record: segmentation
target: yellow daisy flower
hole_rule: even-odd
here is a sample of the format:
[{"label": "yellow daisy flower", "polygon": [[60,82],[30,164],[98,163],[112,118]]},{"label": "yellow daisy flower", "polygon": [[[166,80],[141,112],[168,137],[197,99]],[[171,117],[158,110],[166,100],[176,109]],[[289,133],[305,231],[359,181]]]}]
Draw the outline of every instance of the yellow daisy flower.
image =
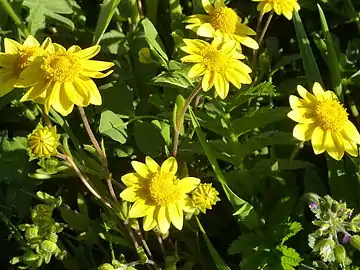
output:
[{"label": "yellow daisy flower", "polygon": [[122,199],[130,202],[134,202],[129,212],[129,218],[136,218],[144,217],[143,227],[146,232],[158,226],[160,232],[164,234],[168,232],[171,222],[180,231],[183,226],[183,211],[188,212],[193,212],[194,210],[188,193],[194,190],[200,182],[199,178],[187,177],[180,180],[176,176],[178,166],[175,157],[168,158],[160,167],[151,157],[146,157],[145,164],[140,162],[134,161],[131,163],[136,173],[130,173],[123,176],[122,180],[127,187],[120,195]]},{"label": "yellow daisy flower", "polygon": [[202,213],[206,213],[206,210],[210,209],[211,210],[213,205],[215,205],[220,199],[218,196],[219,194],[217,190],[213,187],[211,183],[206,183],[204,184],[199,184],[195,190],[191,193],[191,197],[194,204]]},{"label": "yellow daisy flower", "polygon": [[343,156],[345,151],[352,156],[358,156],[358,151],[357,144],[360,144],[360,136],[358,131],[354,125],[348,119],[348,115],[346,111],[340,103],[336,95],[331,91],[324,91],[319,83],[315,83],[313,87],[313,94],[309,93],[304,87],[298,85],[297,90],[302,99],[292,95],[290,97],[290,105],[293,111],[289,112],[288,117],[299,123],[295,127],[293,131],[293,136],[302,141],[311,140],[313,148],[315,154],[320,154],[326,151],[333,159],[340,160]]},{"label": "yellow daisy flower", "polygon": [[205,15],[198,14],[189,16],[185,19],[185,23],[189,24],[185,27],[194,31],[200,36],[212,38],[221,37],[224,41],[233,40],[237,42],[253,49],[258,49],[259,47],[258,43],[248,35],[255,35],[256,32],[242,23],[240,18],[233,9],[226,7],[223,0],[216,0],[213,7],[209,1],[210,0],[202,0],[202,4],[207,14]]},{"label": "yellow daisy flower", "polygon": [[240,54],[236,51],[236,44],[234,41],[230,41],[223,43],[219,43],[219,39],[214,39],[212,43],[210,44],[204,41],[197,39],[193,40],[189,39],[184,39],[186,46],[181,47],[182,50],[189,54],[180,59],[184,62],[196,63],[190,70],[188,74],[189,78],[194,78],[199,76],[203,76],[202,81],[202,87],[204,91],[207,91],[214,86],[217,94],[223,99],[228,95],[229,89],[229,82],[231,82],[238,90],[242,84],[250,84],[252,80],[249,75],[252,71],[250,67],[238,60],[241,59],[245,59],[244,55]]},{"label": "yellow daisy flower", "polygon": [[46,49],[44,56],[35,60],[21,73],[18,85],[25,88],[30,87],[21,100],[23,102],[31,100],[43,100],[46,114],[52,107],[61,114],[65,116],[69,114],[73,109],[74,105],[85,107],[91,104],[98,105],[102,105],[102,99],[98,89],[92,78],[104,78],[113,72],[111,70],[105,73],[100,72],[111,68],[114,64],[109,62],[89,60],[99,53],[100,49],[99,44],[82,50],[79,46],[73,45],[67,50],[62,46],[54,43],[49,45]]},{"label": "yellow daisy flower", "polygon": [[259,11],[263,14],[268,13],[266,12],[274,11],[278,15],[284,15],[287,19],[291,20],[293,15],[293,10],[298,11],[300,10],[300,6],[297,1],[298,0],[252,0],[255,2],[260,2],[257,7],[258,11]]},{"label": "yellow daisy flower", "polygon": [[37,158],[48,157],[53,156],[57,154],[57,148],[59,144],[60,135],[58,135],[56,131],[56,127],[43,127],[40,123],[36,128],[28,137],[28,141],[29,153],[31,158]]},{"label": "yellow daisy flower", "polygon": [[4,40],[4,44],[5,52],[0,54],[0,98],[13,90],[18,82],[19,77],[21,73],[35,58],[44,54],[44,50],[50,42],[49,38],[46,39],[41,46],[39,42],[31,35],[26,38],[23,44],[18,43],[17,41],[6,38]]}]

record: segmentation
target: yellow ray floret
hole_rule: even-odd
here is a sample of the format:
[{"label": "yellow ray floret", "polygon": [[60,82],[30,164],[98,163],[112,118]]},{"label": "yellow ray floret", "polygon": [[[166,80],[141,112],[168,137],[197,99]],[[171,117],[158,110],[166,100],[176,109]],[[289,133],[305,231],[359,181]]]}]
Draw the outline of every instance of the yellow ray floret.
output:
[{"label": "yellow ray floret", "polygon": [[137,218],[144,217],[143,227],[146,232],[158,226],[159,230],[164,234],[168,232],[171,222],[180,231],[183,226],[183,212],[193,212],[195,209],[188,194],[195,189],[200,182],[199,178],[187,177],[180,180],[176,176],[178,166],[175,157],[168,158],[160,167],[151,157],[146,157],[145,164],[140,162],[134,161],[131,163],[136,173],[130,173],[123,176],[122,180],[127,187],[120,195],[121,199],[134,203],[131,208],[129,214],[129,218]]},{"label": "yellow ray floret", "polygon": [[44,50],[48,45],[50,43],[50,39],[48,38],[44,41],[42,45],[31,35],[26,38],[23,44],[21,44],[13,40],[6,38],[4,40],[4,44],[5,52],[0,54],[0,98],[13,90],[18,82],[19,77],[21,73],[34,59],[43,55],[45,51]]},{"label": "yellow ray floret", "polygon": [[358,149],[357,144],[360,144],[360,136],[358,131],[354,125],[348,119],[348,114],[338,100],[337,96],[331,91],[324,91],[319,83],[315,83],[313,87],[313,94],[309,93],[304,87],[298,86],[297,90],[301,98],[291,95],[290,98],[290,105],[292,110],[287,116],[298,123],[293,130],[293,136],[302,141],[311,140],[313,148],[315,154],[320,154],[326,151],[333,159],[340,160],[343,156],[345,151],[354,157],[358,156]]},{"label": "yellow ray floret", "polygon": [[268,12],[273,11],[278,15],[284,15],[287,19],[291,20],[293,15],[293,11],[297,11],[300,10],[300,6],[297,1],[298,0],[252,0],[255,2],[260,2],[257,7],[258,11],[259,11],[263,14],[267,13]]},{"label": "yellow ray floret", "polygon": [[91,104],[98,105],[102,105],[102,99],[98,89],[92,78],[104,78],[113,72],[111,70],[105,73],[100,72],[111,68],[114,64],[109,62],[89,60],[100,52],[100,46],[96,45],[83,50],[78,46],[72,46],[67,50],[60,45],[55,43],[49,45],[46,49],[44,56],[35,60],[21,73],[19,82],[17,86],[26,88],[30,87],[26,94],[22,97],[21,101],[35,100],[44,104],[45,112],[48,113],[51,107],[63,115],[68,115],[73,109],[74,105],[85,107]]},{"label": "yellow ray floret", "polygon": [[230,81],[238,90],[241,86],[241,84],[250,84],[252,80],[249,74],[252,71],[250,67],[238,60],[246,57],[236,51],[236,42],[230,41],[223,43],[219,43],[219,39],[216,39],[210,44],[204,41],[196,39],[194,40],[188,39],[184,39],[186,46],[180,48],[188,54],[190,54],[180,59],[184,62],[194,63],[194,64],[187,75],[191,78],[202,76],[202,87],[204,91],[207,91],[214,86],[217,94],[223,99],[228,95]]},{"label": "yellow ray floret", "polygon": [[213,7],[208,0],[202,0],[202,4],[207,14],[208,15],[202,15],[198,14],[189,16],[184,21],[188,24],[185,28],[195,31],[199,36],[213,38],[221,38],[225,41],[232,40],[251,48],[256,49],[259,47],[257,42],[249,36],[257,34],[253,30],[242,23],[240,18],[233,9],[226,7],[223,0],[216,0]]}]

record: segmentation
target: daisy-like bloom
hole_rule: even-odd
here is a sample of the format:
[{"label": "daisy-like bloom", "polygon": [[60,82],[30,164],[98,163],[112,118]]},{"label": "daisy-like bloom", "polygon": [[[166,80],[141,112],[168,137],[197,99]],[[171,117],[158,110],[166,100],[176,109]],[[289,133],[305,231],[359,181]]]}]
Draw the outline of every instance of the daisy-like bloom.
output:
[{"label": "daisy-like bloom", "polygon": [[35,60],[21,73],[18,85],[25,88],[30,87],[21,100],[23,102],[31,100],[35,100],[44,104],[45,112],[48,113],[51,106],[61,114],[66,116],[73,110],[74,104],[85,108],[88,104],[102,105],[102,99],[98,89],[92,78],[104,78],[113,72],[111,70],[105,73],[100,72],[111,68],[114,64],[109,62],[89,60],[100,52],[100,46],[96,45],[82,50],[79,46],[73,45],[67,50],[61,45],[51,43],[46,49],[44,56]]},{"label": "daisy-like bloom", "polygon": [[293,15],[293,11],[297,11],[300,10],[300,6],[297,1],[298,0],[252,0],[255,2],[260,2],[257,7],[258,11],[260,11],[262,15],[268,12],[273,11],[278,15],[283,15],[289,20],[291,20]]},{"label": "daisy-like bloom", "polygon": [[50,39],[48,38],[44,41],[42,45],[31,35],[26,38],[23,44],[18,43],[17,41],[6,38],[4,40],[4,44],[5,52],[0,54],[0,97],[1,97],[12,91],[15,88],[21,73],[35,58],[43,55],[45,51],[44,50],[50,42]]},{"label": "daisy-like bloom", "polygon": [[199,178],[190,177],[186,177],[180,180],[176,176],[178,166],[175,157],[168,158],[160,167],[151,157],[146,157],[145,164],[140,162],[134,161],[131,163],[136,173],[130,173],[123,176],[122,180],[127,187],[120,195],[121,198],[130,202],[134,202],[129,212],[129,218],[139,218],[144,217],[143,227],[146,232],[158,226],[160,232],[164,234],[168,232],[171,222],[180,231],[183,226],[183,211],[188,212],[193,212],[194,210],[191,200],[188,194],[195,189],[200,182]]},{"label": "daisy-like bloom", "polygon": [[313,94],[309,93],[304,87],[298,85],[297,90],[302,99],[292,95],[290,97],[290,104],[292,111],[288,113],[288,117],[297,122],[298,122],[293,131],[293,136],[302,141],[311,140],[313,148],[315,154],[320,154],[326,151],[333,159],[340,160],[343,156],[345,151],[354,157],[358,156],[358,149],[357,144],[360,144],[360,136],[358,131],[354,125],[349,121],[347,112],[340,103],[336,95],[331,91],[324,91],[319,83],[315,83],[313,87]]},{"label": "daisy-like bloom", "polygon": [[207,209],[212,209],[212,206],[216,204],[220,199],[218,196],[219,194],[217,190],[213,187],[212,188],[212,184],[206,183],[204,184],[199,184],[195,190],[191,193],[191,197],[194,204],[202,213],[205,213]]},{"label": "daisy-like bloom", "polygon": [[219,39],[214,39],[212,43],[210,44],[204,41],[197,39],[184,39],[186,46],[181,47],[182,50],[189,54],[180,59],[185,62],[195,63],[189,71],[188,76],[192,78],[203,76],[202,81],[202,90],[207,91],[214,86],[217,94],[223,99],[228,95],[230,81],[238,90],[241,86],[241,84],[251,84],[251,78],[249,75],[252,71],[250,67],[241,62],[239,59],[244,59],[244,56],[236,51],[236,42],[230,41],[221,43]]},{"label": "daisy-like bloom", "polygon": [[[198,14],[189,16],[185,19],[185,23],[189,23],[185,28],[195,31],[199,36],[213,38],[221,37],[224,41],[233,40],[240,44],[242,44],[253,49],[258,49],[259,47],[257,42],[249,36],[257,34],[256,32],[241,22],[241,19],[233,9],[226,7],[223,0],[216,0],[213,7],[209,1],[210,0],[202,0],[202,4],[207,14],[205,15]],[[240,50],[241,46],[237,46]]]},{"label": "daisy-like bloom", "polygon": [[55,127],[48,128],[50,127],[43,127],[40,123],[36,128],[28,137],[28,146],[29,150],[30,158],[37,158],[50,157],[56,155],[57,151],[57,148],[59,144],[60,135],[56,131]]}]

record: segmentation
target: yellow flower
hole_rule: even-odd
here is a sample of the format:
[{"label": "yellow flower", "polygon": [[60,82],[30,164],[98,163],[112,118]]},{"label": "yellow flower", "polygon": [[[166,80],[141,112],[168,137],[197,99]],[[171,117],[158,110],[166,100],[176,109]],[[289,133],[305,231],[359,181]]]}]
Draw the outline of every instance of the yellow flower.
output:
[{"label": "yellow flower", "polygon": [[57,154],[57,148],[59,144],[60,135],[57,134],[55,127],[43,127],[40,123],[36,128],[28,137],[28,144],[30,156],[32,158],[36,158],[49,157]]},{"label": "yellow flower", "polygon": [[[253,49],[258,49],[259,47],[257,42],[248,36],[253,35],[257,33],[242,23],[240,18],[233,9],[226,7],[223,0],[216,0],[213,7],[209,1],[210,0],[202,0],[202,4],[207,14],[208,15],[202,15],[198,14],[189,16],[185,19],[185,23],[189,23],[185,28],[195,31],[199,36],[213,38],[221,37],[224,41],[233,40]],[[239,50],[242,47],[238,46]]]},{"label": "yellow flower", "polygon": [[311,140],[313,148],[315,154],[320,154],[326,151],[333,159],[340,160],[343,156],[345,151],[354,157],[358,156],[358,151],[357,144],[360,144],[360,136],[358,131],[354,125],[348,119],[348,114],[338,100],[337,96],[331,91],[324,91],[319,83],[315,83],[313,87],[313,94],[309,93],[304,87],[298,85],[297,90],[302,99],[292,95],[290,97],[290,105],[292,110],[287,116],[298,123],[293,130],[293,136],[302,141]]},{"label": "yellow flower", "polygon": [[252,0],[255,2],[260,2],[257,7],[258,11],[259,11],[263,14],[264,14],[271,11],[275,11],[276,14],[279,15],[283,14],[287,19],[291,20],[292,18],[293,13],[294,9],[296,11],[300,10],[300,6],[297,1],[298,0]]},{"label": "yellow flower", "polygon": [[184,39],[186,46],[180,48],[188,54],[190,54],[180,59],[184,62],[196,63],[189,71],[188,75],[191,79],[199,76],[203,76],[202,81],[202,87],[204,91],[207,91],[214,86],[217,94],[223,99],[228,95],[229,89],[229,82],[231,82],[238,90],[242,84],[251,84],[251,78],[249,75],[252,71],[250,67],[238,60],[246,58],[236,51],[236,44],[234,41],[230,41],[220,44],[218,39],[213,40],[212,45],[206,42],[198,39],[193,40],[189,39]]},{"label": "yellow flower", "polygon": [[197,188],[191,193],[191,197],[194,204],[201,212],[205,213],[207,209],[212,209],[212,206],[216,204],[221,199],[217,196],[219,195],[218,191],[214,188],[213,189],[212,184],[206,183],[204,184],[199,184]]},{"label": "yellow flower", "polygon": [[39,101],[44,104],[45,112],[48,113],[51,107],[66,117],[73,109],[74,104],[85,107],[91,104],[98,105],[102,105],[102,99],[98,89],[92,78],[104,78],[113,72],[111,70],[105,73],[100,72],[111,68],[114,64],[109,62],[89,60],[100,52],[100,45],[93,46],[86,49],[82,49],[78,46],[74,45],[67,50],[59,44],[50,44],[46,49],[44,56],[34,61],[21,73],[20,78],[19,86],[24,87],[31,87],[22,98],[21,102],[32,100]]},{"label": "yellow flower", "polygon": [[140,162],[134,161],[131,163],[136,173],[130,173],[123,176],[122,180],[127,187],[120,195],[122,199],[130,202],[134,202],[129,212],[129,218],[136,218],[144,217],[143,227],[146,232],[158,226],[160,232],[164,234],[168,232],[171,222],[180,231],[183,226],[183,211],[190,212],[194,211],[191,200],[188,194],[195,189],[200,182],[199,178],[187,177],[181,180],[176,177],[176,173],[178,167],[176,159],[173,157],[168,158],[160,167],[151,157],[146,157],[145,164]]},{"label": "yellow flower", "polygon": [[0,97],[1,97],[12,91],[15,88],[21,73],[35,58],[44,54],[44,48],[46,48],[50,41],[48,37],[41,46],[37,40],[33,36],[29,35],[26,39],[23,44],[21,44],[13,40],[6,38],[4,40],[4,44],[5,52],[0,54]]},{"label": "yellow flower", "polygon": [[142,48],[141,48],[138,53],[139,57],[139,59],[140,63],[147,64],[148,64],[152,63],[152,59],[150,49],[146,47]]}]

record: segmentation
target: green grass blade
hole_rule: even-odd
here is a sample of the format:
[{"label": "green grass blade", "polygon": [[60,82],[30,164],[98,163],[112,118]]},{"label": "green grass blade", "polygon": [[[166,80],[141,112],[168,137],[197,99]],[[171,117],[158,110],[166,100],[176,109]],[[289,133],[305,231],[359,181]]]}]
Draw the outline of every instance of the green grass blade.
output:
[{"label": "green grass blade", "polygon": [[303,64],[306,75],[306,78],[309,86],[312,87],[313,83],[316,82],[323,84],[320,73],[318,68],[308,39],[303,25],[300,17],[298,13],[294,11],[293,21],[296,33],[298,43]]},{"label": "green grass blade", "polygon": [[343,100],[342,84],[342,80],[338,60],[330,32],[328,26],[325,15],[319,4],[317,4],[320,16],[321,23],[322,29],[326,44],[327,50],[327,54],[328,64],[330,71],[333,89],[340,100]]},{"label": "green grass blade", "polygon": [[182,13],[182,9],[180,4],[180,0],[169,0],[170,13],[171,19],[171,27],[172,31],[175,31],[177,29],[183,29],[184,27],[182,23],[183,14]]},{"label": "green grass blade", "polygon": [[258,226],[258,215],[252,205],[247,202],[236,195],[230,188],[227,184],[225,178],[211,149],[201,128],[193,111],[189,108],[192,124],[194,128],[200,143],[210,163],[217,178],[221,184],[224,191],[228,199],[232,205],[235,210],[234,216],[237,216],[238,220],[242,222],[249,228],[254,228]]},{"label": "green grass blade", "polygon": [[120,2],[120,0],[104,0],[101,8],[95,31],[93,41],[94,44],[99,44],[99,43],[109,24],[117,7]]},{"label": "green grass blade", "polygon": [[228,270],[230,269],[223,260],[214,247],[211,242],[207,235],[198,218],[197,216],[196,219],[198,226],[200,230],[203,235],[205,242],[210,253],[215,263],[217,269],[222,270]]}]

